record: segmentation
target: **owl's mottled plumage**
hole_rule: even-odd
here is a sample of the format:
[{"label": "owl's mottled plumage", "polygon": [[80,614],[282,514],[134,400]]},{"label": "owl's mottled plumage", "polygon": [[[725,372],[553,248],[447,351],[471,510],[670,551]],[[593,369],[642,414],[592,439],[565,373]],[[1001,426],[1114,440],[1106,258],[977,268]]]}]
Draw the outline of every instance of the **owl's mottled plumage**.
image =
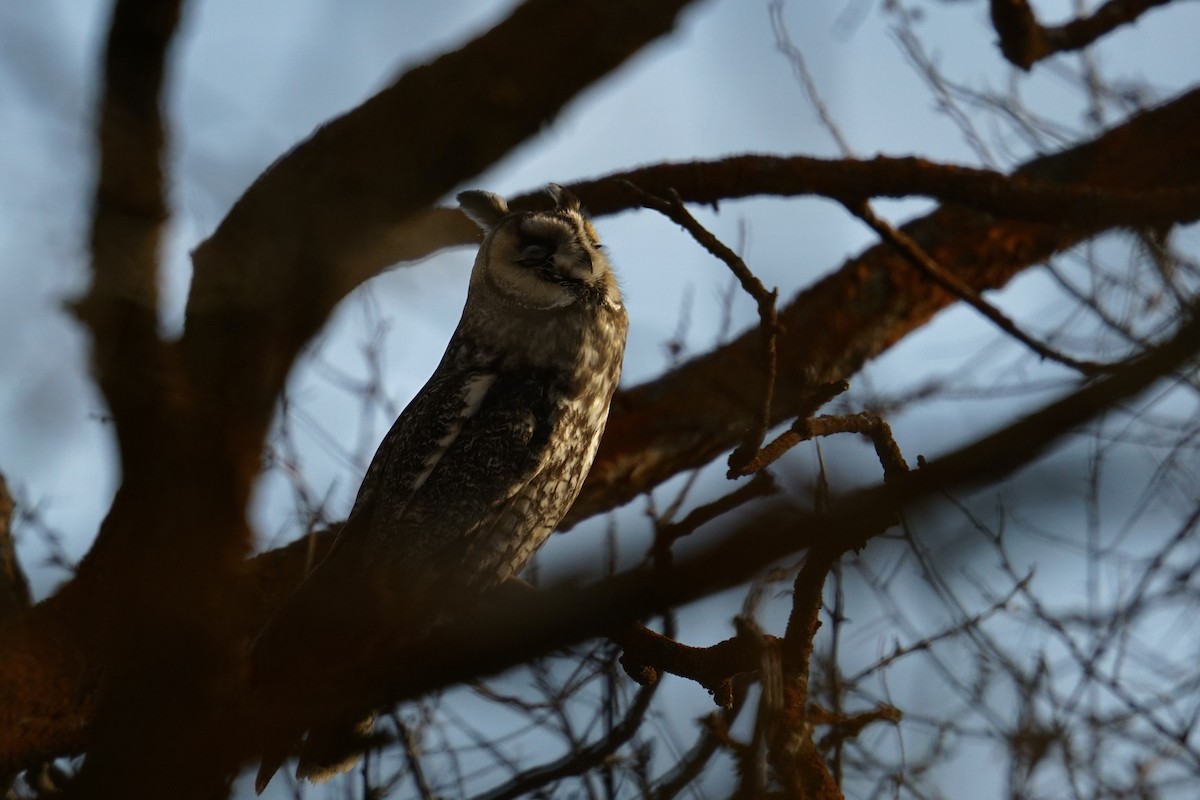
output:
[{"label": "owl's mottled plumage", "polygon": [[511,212],[502,198],[479,190],[459,194],[460,206],[484,231],[462,318],[436,371],[390,429],[369,467],[348,520],[330,552],[257,639],[253,658],[256,675],[263,681],[295,665],[297,640],[319,638],[325,650],[362,658],[381,642],[418,636],[441,617],[465,607],[522,568],[570,508],[591,466],[618,381],[628,323],[617,282],[592,226],[571,194],[552,184],[553,211]]}]

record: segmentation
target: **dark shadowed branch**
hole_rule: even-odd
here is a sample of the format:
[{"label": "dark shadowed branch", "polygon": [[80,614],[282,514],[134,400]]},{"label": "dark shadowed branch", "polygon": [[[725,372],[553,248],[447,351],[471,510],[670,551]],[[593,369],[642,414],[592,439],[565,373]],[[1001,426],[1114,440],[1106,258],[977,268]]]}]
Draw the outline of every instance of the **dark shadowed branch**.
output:
[{"label": "dark shadowed branch", "polygon": [[[1159,185],[1126,181],[1124,186],[1098,181],[1078,163],[1065,173],[1052,173],[1033,162],[1010,176],[993,170],[938,163],[919,158],[878,156],[868,160],[749,154],[708,161],[666,162],[567,184],[594,216],[601,217],[635,209],[643,205],[623,188],[628,182],[653,195],[664,196],[674,189],[683,201],[719,207],[722,202],[759,196],[790,197],[816,195],[854,204],[868,198],[924,197],[1009,219],[1031,222],[1070,223],[1098,229],[1116,226],[1157,226],[1200,216],[1200,187],[1194,177]],[[398,226],[389,240],[388,258],[396,262],[421,259],[442,248],[475,243],[478,229],[455,208],[426,209]],[[511,198],[512,208],[541,209],[547,202],[543,189]],[[1190,93],[1174,101],[1191,108],[1197,102]]]},{"label": "dark shadowed branch", "polygon": [[1153,8],[1169,4],[1174,0],[1108,0],[1093,12],[1058,26],[1044,26],[1039,23],[1028,0],[991,0],[991,14],[993,25],[1000,39],[999,43],[1001,51],[1007,60],[1021,69],[1028,70],[1039,61],[1057,53],[1081,50],[1121,26],[1136,22],[1141,15]]},{"label": "dark shadowed branch", "polygon": [[29,590],[24,573],[16,556],[12,530],[12,517],[15,507],[14,501],[8,489],[4,476],[0,472],[0,624],[18,613],[27,609],[30,604]]},{"label": "dark shadowed branch", "polygon": [[[194,252],[195,273],[182,343],[189,373],[210,406],[228,410],[229,447],[254,474],[263,435],[296,354],[324,322],[334,305],[362,282],[396,260],[397,237],[409,236],[408,220],[542,130],[579,92],[616,69],[646,44],[671,31],[680,12],[694,0],[559,3],[555,0],[527,0],[496,26],[459,49],[403,74],[391,85],[344,116],[327,123],[270,168],[242,196],[211,237]],[[538,42],[538,58],[513,58],[532,42]],[[414,124],[413,109],[439,124]],[[586,45],[577,32],[587,29]]]}]

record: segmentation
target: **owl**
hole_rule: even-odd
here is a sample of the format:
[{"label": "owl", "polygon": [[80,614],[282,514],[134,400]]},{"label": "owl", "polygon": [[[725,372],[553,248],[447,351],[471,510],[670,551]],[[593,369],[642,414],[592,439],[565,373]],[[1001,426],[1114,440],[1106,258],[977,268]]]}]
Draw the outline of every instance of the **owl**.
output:
[{"label": "owl", "polygon": [[[617,281],[594,228],[571,192],[551,183],[552,211],[511,211],[502,197],[479,190],[459,193],[459,206],[483,231],[462,317],[436,370],[384,437],[367,471],[351,513],[329,552],[254,642],[251,662],[256,682],[265,683],[300,669],[309,673],[304,680],[320,680],[322,664],[368,658],[383,645],[421,636],[437,621],[471,606],[480,596],[520,571],[564,516],[578,494],[595,456],[620,373],[628,322]],[[298,775],[314,779],[328,777],[329,766],[302,751]],[[264,759],[259,791],[277,767]],[[312,732],[304,750],[319,750],[319,732]]]}]

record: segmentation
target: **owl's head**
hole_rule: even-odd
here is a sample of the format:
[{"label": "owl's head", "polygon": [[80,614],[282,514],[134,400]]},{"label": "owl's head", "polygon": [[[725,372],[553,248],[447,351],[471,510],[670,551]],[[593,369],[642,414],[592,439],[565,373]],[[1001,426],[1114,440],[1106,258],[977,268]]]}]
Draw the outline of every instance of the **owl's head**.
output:
[{"label": "owl's head", "polygon": [[595,230],[582,210],[578,198],[560,186],[551,183],[548,190],[556,205],[552,210],[532,212],[511,211],[504,199],[495,194],[482,191],[464,191],[457,196],[461,209],[484,231],[484,239],[471,278],[471,294],[489,296],[505,304],[532,311],[547,311],[574,308],[620,307],[620,291]]}]

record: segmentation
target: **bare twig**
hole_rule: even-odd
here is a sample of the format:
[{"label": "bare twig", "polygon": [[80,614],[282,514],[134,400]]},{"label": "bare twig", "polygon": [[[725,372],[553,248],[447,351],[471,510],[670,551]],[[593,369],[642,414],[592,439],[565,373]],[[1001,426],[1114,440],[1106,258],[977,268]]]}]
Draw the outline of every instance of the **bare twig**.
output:
[{"label": "bare twig", "polygon": [[620,722],[611,728],[602,739],[568,754],[553,762],[519,773],[503,785],[479,797],[478,800],[511,800],[567,777],[584,773],[604,761],[635,735],[639,728],[656,690],[655,684],[640,687],[633,702]]},{"label": "bare twig", "polygon": [[884,704],[870,711],[853,714],[834,714],[814,704],[809,707],[809,715],[813,725],[825,725],[831,728],[817,744],[817,748],[822,751],[837,747],[846,740],[856,738],[866,726],[875,722],[884,721],[894,724],[898,724],[903,715],[899,708]]},{"label": "bare twig", "polygon": [[742,442],[729,456],[729,477],[733,479],[749,473],[743,468],[753,457],[762,443],[769,429],[776,374],[777,341],[782,329],[778,321],[776,305],[778,289],[768,291],[740,257],[698,222],[687,210],[679,193],[671,189],[669,201],[647,193],[627,181],[622,187],[646,207],[657,211],[683,227],[703,247],[726,264],[739,281],[744,291],[755,300],[759,316],[765,377],[759,414],[755,425],[748,430]]},{"label": "bare twig", "polygon": [[656,529],[652,552],[657,568],[668,568],[671,562],[671,548],[675,541],[690,534],[703,525],[752,500],[773,494],[779,489],[769,472],[758,472],[750,482],[715,500],[694,509],[680,521],[663,525]]},{"label": "bare twig", "polygon": [[431,787],[425,774],[418,751],[418,741],[416,736],[397,714],[393,716],[393,723],[397,726],[400,741],[405,755],[406,763],[420,796],[424,800],[433,800],[436,796]]},{"label": "bare twig", "polygon": [[854,153],[848,141],[821,96],[802,51],[792,40],[783,16],[784,0],[772,0],[768,4],[768,12],[777,50],[791,63],[797,78],[800,82],[807,100],[817,114],[822,125],[831,136],[843,156],[850,157]]},{"label": "bare twig", "polygon": [[747,471],[755,471],[768,466],[797,444],[819,436],[827,436],[839,433],[860,433],[872,441],[884,471],[885,480],[891,480],[908,471],[908,467],[891,433],[890,425],[878,415],[864,412],[860,414],[798,419],[789,429],[767,444],[747,467]]},{"label": "bare twig", "polygon": [[1087,360],[1079,360],[1063,354],[1030,336],[1023,331],[1001,311],[987,301],[968,284],[940,265],[911,237],[902,231],[895,228],[874,213],[867,201],[855,204],[846,204],[846,208],[905,256],[909,262],[944,289],[973,307],[1002,330],[1043,358],[1054,361],[1076,370],[1085,375],[1091,375],[1111,371],[1114,366]]}]

